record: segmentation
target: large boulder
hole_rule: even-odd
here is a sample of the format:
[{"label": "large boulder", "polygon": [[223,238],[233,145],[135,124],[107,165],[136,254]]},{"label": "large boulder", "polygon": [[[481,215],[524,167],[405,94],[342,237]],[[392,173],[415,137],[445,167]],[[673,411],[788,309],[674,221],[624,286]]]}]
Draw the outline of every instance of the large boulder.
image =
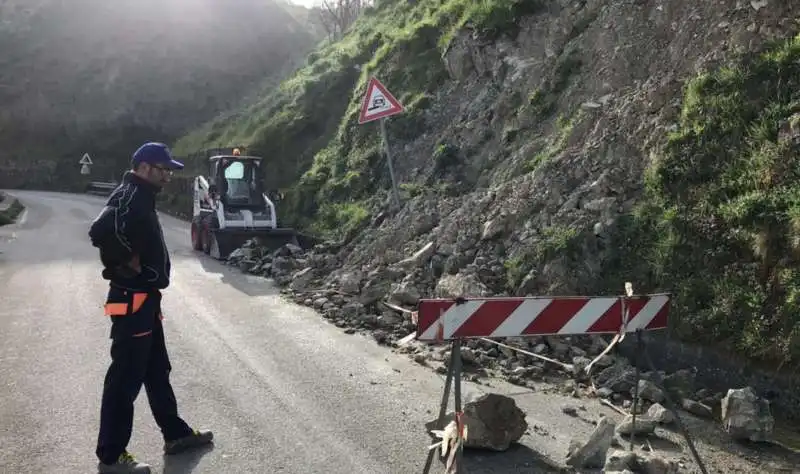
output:
[{"label": "large boulder", "polygon": [[386,295],[390,292],[391,286],[391,281],[384,280],[377,278],[368,281],[360,290],[359,302],[364,305],[370,305],[380,300],[384,299]]},{"label": "large boulder", "polygon": [[359,271],[350,271],[348,272],[344,272],[339,275],[337,279],[338,286],[341,291],[347,294],[357,294],[360,292],[362,283],[364,276],[363,272]]},{"label": "large boulder", "polygon": [[598,373],[595,378],[595,382],[599,388],[606,388],[616,393],[626,392],[630,393],[636,383],[636,377],[635,368],[630,365],[625,359],[616,359],[614,364],[606,368]]},{"label": "large boulder", "polygon": [[412,278],[405,278],[403,281],[392,286],[390,296],[390,300],[396,303],[408,305],[416,305],[422,297],[420,291],[415,285]]},{"label": "large boulder", "polygon": [[578,469],[587,468],[599,468],[603,467],[606,461],[606,454],[613,442],[615,429],[615,422],[609,418],[604,416],[598,422],[594,430],[590,435],[588,440],[582,444],[574,439],[570,445],[567,457],[566,464]]},{"label": "large boulder", "polygon": [[641,379],[638,385],[638,395],[640,399],[656,403],[660,403],[664,401],[665,396],[662,390],[654,383],[652,381]]},{"label": "large boulder", "polygon": [[442,298],[453,298],[461,296],[466,297],[483,297],[490,296],[491,292],[478,278],[475,274],[469,273],[459,273],[455,275],[445,275],[441,277],[436,286],[435,291],[436,296]]},{"label": "large boulder", "polygon": [[290,284],[290,288],[295,291],[307,291],[309,288],[315,277],[314,269],[311,267],[308,267],[296,272],[292,275],[292,280]]},{"label": "large boulder", "polygon": [[[468,431],[465,448],[484,449],[496,451],[505,451],[522,437],[528,428],[524,412],[518,408],[514,399],[500,394],[489,393],[481,396],[472,401],[465,403],[463,419]],[[438,429],[437,420],[433,420],[425,424],[427,431]],[[454,413],[449,413],[444,422],[445,426],[451,421],[455,419]]]},{"label": "large boulder", "polygon": [[774,419],[771,413],[769,402],[758,397],[751,387],[746,387],[741,389],[729,389],[721,404],[721,416],[724,429],[735,439],[755,441],[765,441],[770,438],[774,427]]},{"label": "large boulder", "polygon": [[676,421],[675,417],[672,411],[667,409],[659,403],[655,403],[650,406],[646,414],[646,416],[656,422],[656,423],[668,425]]},{"label": "large boulder", "polygon": [[656,421],[645,415],[638,415],[636,418],[634,423],[633,415],[628,414],[616,428],[617,433],[621,435],[648,435],[654,433],[657,424]]}]

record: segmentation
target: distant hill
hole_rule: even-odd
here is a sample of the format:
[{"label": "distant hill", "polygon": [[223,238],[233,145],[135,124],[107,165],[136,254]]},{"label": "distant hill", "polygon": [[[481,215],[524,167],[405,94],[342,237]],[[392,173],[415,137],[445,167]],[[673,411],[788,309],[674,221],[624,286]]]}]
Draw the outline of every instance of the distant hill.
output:
[{"label": "distant hill", "polygon": [[294,3],[290,0],[276,0],[274,1],[290,14],[314,36],[319,39],[324,39],[327,35],[327,31],[322,21],[320,2],[316,2],[315,6],[310,8]]},{"label": "distant hill", "polygon": [[288,13],[280,4],[267,0],[116,0],[112,2],[97,0],[8,0],[0,4],[0,126],[0,163],[6,171],[0,177],[0,187],[34,186],[55,187],[78,176],[77,160],[87,151],[96,159],[95,173],[114,175],[138,142],[151,138],[168,142],[193,127],[238,104],[240,100],[272,75],[286,73],[283,68],[291,58],[304,57],[320,36],[298,19],[298,12]]}]

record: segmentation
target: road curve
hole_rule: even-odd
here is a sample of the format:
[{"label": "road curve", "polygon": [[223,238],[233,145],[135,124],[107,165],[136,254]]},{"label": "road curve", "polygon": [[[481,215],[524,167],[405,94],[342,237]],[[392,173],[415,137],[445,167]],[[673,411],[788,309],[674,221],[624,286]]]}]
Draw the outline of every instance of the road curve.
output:
[{"label": "road curve", "polygon": [[[347,335],[310,310],[284,301],[268,280],[246,275],[190,250],[188,226],[175,218],[161,216],[173,258],[172,284],[164,293],[165,332],[173,366],[172,378],[183,417],[192,424],[215,430],[216,442],[212,450],[165,459],[161,452],[161,440],[142,389],[137,401],[131,451],[162,473],[243,473],[408,474],[420,472],[429,442],[422,425],[436,412],[443,385],[443,377],[358,335]],[[0,424],[0,474],[96,472],[94,453],[102,382],[109,358],[109,324],[101,312],[107,283],[101,279],[98,255],[87,239],[87,226],[103,205],[103,200],[92,196],[13,191],[27,207],[20,223],[0,228]],[[525,447],[499,455],[471,457],[468,472],[554,472]],[[571,433],[590,430],[577,420],[575,429],[544,440],[544,451],[557,451]]]}]

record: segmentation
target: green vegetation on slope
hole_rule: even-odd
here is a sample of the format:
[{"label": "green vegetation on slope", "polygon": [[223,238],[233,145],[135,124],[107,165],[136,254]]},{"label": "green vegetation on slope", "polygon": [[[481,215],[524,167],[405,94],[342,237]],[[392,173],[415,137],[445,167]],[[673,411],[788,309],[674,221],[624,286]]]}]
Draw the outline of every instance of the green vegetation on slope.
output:
[{"label": "green vegetation on slope", "polygon": [[800,148],[800,36],[754,57],[741,59],[735,65],[700,75],[687,85],[679,127],[669,135],[667,144],[647,176],[646,200],[635,215],[627,217],[619,244],[624,250],[617,265],[623,275],[639,275],[652,286],[670,290],[675,294],[673,314],[679,317],[675,329],[682,338],[726,346],[757,360],[797,363],[800,358]]},{"label": "green vegetation on slope", "polygon": [[376,127],[357,125],[359,103],[368,78],[375,74],[402,101],[408,112],[389,122],[390,132],[396,139],[413,139],[425,129],[420,113],[430,104],[430,96],[448,77],[441,56],[455,32],[467,25],[489,36],[513,31],[519,16],[540,12],[545,4],[537,0],[485,0],[477,2],[462,0],[421,0],[414,2],[383,0],[367,10],[341,41],[325,45],[310,55],[306,66],[259,102],[238,113],[220,118],[178,141],[175,147],[177,153],[184,154],[221,144],[244,143],[248,145],[248,153],[263,156],[275,166],[266,171],[267,186],[287,189],[287,199],[281,212],[288,223],[329,235],[342,236],[354,231],[368,218],[365,201],[375,196],[378,189],[387,189],[388,183]]}]

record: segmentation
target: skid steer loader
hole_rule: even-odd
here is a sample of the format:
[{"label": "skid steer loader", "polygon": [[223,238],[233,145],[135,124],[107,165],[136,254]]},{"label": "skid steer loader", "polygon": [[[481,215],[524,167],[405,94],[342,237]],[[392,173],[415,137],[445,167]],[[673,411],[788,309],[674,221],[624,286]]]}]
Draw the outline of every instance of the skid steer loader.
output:
[{"label": "skid steer loader", "polygon": [[194,177],[193,217],[191,223],[191,241],[194,250],[202,251],[214,258],[222,260],[226,259],[232,251],[240,247],[249,239],[258,238],[259,244],[275,250],[288,243],[303,247],[298,239],[298,233],[292,228],[278,228],[275,206],[276,194],[272,194],[272,199],[264,189],[261,168],[263,158],[251,156],[242,156],[234,151],[234,155],[219,155],[210,157],[208,178],[201,176]]}]

